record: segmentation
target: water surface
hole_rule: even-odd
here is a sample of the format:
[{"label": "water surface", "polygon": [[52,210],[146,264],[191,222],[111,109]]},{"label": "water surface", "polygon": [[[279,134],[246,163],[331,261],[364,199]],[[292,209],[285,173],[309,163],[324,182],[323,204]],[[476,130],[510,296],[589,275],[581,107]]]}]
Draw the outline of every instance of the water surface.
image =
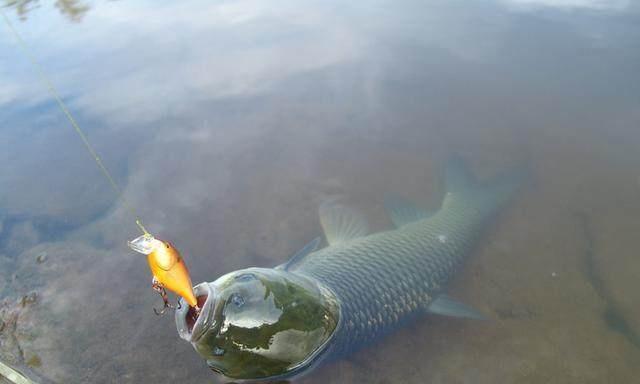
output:
[{"label": "water surface", "polygon": [[[421,1],[377,1],[366,4],[338,1],[238,1],[214,2],[11,2],[4,10],[22,34],[151,232],[174,242],[183,252],[195,282],[212,280],[229,271],[250,266],[275,266],[321,232],[316,207],[330,195],[347,195],[379,231],[391,227],[381,205],[384,194],[395,193],[436,208],[442,193],[440,169],[452,154],[463,156],[481,179],[523,163],[530,167],[533,178],[485,235],[452,286],[450,294],[476,307],[492,320],[487,323],[429,317],[348,360],[319,369],[298,382],[443,383],[574,383],[633,382],[640,373],[639,259],[635,240],[640,232],[640,77],[640,12],[631,2],[583,0]],[[118,200],[4,25],[0,37],[0,301],[0,358],[46,381],[65,383],[133,383],[218,382],[190,346],[179,339],[171,316],[157,318],[151,309],[161,303],[151,289],[145,258],[128,250],[125,241],[139,235],[131,216]]]}]

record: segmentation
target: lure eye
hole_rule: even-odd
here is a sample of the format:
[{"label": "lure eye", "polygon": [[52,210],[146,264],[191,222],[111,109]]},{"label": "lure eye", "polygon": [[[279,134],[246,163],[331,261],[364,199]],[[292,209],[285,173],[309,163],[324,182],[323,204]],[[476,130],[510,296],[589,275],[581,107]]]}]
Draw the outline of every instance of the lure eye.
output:
[{"label": "lure eye", "polygon": [[242,306],[245,302],[244,298],[239,294],[236,293],[236,294],[231,295],[230,300],[231,303],[238,308]]}]

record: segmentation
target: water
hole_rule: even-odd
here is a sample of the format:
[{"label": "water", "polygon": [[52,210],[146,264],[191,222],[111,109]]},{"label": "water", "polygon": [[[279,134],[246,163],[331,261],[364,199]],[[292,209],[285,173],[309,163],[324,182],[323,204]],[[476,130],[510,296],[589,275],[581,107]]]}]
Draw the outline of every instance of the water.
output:
[{"label": "water", "polygon": [[[152,233],[173,241],[183,252],[195,282],[213,280],[223,273],[248,266],[275,266],[321,232],[315,208],[329,195],[344,194],[369,216],[376,230],[390,227],[380,203],[386,193],[396,193],[437,207],[442,191],[440,169],[451,153],[463,155],[482,179],[521,163],[529,163],[534,179],[491,227],[451,287],[451,295],[473,305],[492,319],[487,323],[429,317],[346,361],[322,368],[298,382],[445,383],[578,383],[633,382],[640,372],[640,314],[637,278],[640,268],[635,239],[640,231],[640,107],[640,26],[639,8],[629,2],[513,0],[478,2],[265,2],[242,1],[214,3],[90,2],[28,3],[21,17],[15,5],[6,9]],[[162,304],[150,288],[150,275],[144,258],[126,249],[126,241],[138,235],[134,222],[116,198],[4,26],[0,35],[0,194],[0,359],[53,382],[157,382],[217,382],[190,346],[178,339],[172,316],[156,317],[151,308]]]}]

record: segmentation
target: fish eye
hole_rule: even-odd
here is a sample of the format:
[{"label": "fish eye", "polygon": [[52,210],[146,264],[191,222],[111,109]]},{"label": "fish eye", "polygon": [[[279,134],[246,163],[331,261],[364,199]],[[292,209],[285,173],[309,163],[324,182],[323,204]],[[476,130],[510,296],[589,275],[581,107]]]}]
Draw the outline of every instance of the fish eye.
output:
[{"label": "fish eye", "polygon": [[230,302],[238,308],[245,304],[245,300],[243,296],[237,293],[235,293],[230,296],[229,301]]},{"label": "fish eye", "polygon": [[165,242],[165,245],[168,250],[171,246],[169,242]]}]

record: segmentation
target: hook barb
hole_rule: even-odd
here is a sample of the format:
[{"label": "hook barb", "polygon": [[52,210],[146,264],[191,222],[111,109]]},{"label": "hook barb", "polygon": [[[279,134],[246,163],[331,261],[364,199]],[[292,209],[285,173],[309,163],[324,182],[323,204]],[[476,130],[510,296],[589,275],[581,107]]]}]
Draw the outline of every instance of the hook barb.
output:
[{"label": "hook barb", "polygon": [[[153,308],[154,313],[158,316],[164,315],[167,309],[172,309],[176,307],[169,303],[168,295],[163,285],[154,277],[152,281],[152,289],[158,293],[161,297],[163,301],[163,308],[160,310]],[[177,305],[180,305],[179,301]]]}]

